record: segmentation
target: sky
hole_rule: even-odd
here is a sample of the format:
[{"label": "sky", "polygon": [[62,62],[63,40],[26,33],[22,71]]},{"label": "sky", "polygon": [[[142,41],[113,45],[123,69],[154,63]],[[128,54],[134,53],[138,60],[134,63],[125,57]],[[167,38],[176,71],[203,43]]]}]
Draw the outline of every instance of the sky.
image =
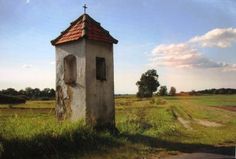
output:
[{"label": "sky", "polygon": [[40,88],[55,88],[55,48],[51,45],[50,41],[59,35],[61,31],[65,30],[71,23],[83,13],[83,4],[86,3],[88,7],[87,12],[92,18],[101,23],[102,26],[109,31],[112,36],[119,40],[119,43],[114,46],[114,63],[115,93],[119,94],[128,93],[132,94],[137,92],[137,87],[135,83],[140,79],[141,74],[150,69],[156,69],[159,76],[159,81],[161,85],[165,85],[169,88],[172,86],[176,87],[177,91],[187,91],[204,89],[209,88],[236,88],[236,1],[232,0],[131,0],[101,0],[97,1],[91,0],[56,0],[0,0],[0,89],[4,89],[8,88],[23,89],[27,87]]}]

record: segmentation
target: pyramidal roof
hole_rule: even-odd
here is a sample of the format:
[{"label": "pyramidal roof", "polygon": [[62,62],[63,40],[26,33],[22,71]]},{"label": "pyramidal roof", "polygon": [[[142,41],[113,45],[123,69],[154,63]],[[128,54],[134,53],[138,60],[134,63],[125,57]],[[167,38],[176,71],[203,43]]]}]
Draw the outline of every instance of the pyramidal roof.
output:
[{"label": "pyramidal roof", "polygon": [[57,45],[61,44],[78,40],[85,38],[92,40],[100,41],[109,43],[113,43],[117,44],[118,42],[118,40],[117,40],[110,35],[109,32],[102,27],[101,27],[100,23],[97,22],[93,19],[87,14],[84,14],[79,17],[79,18],[72,22],[70,26],[64,31],[55,39],[51,41],[52,45]]}]

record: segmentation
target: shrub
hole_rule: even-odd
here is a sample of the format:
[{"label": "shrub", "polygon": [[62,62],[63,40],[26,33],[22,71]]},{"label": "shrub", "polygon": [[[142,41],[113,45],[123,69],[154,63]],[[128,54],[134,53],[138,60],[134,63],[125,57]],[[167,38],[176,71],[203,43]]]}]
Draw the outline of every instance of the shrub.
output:
[{"label": "shrub", "polygon": [[25,101],[27,100],[20,97],[8,95],[4,95],[0,94],[0,104],[19,104],[27,102]]},{"label": "shrub", "polygon": [[167,94],[167,87],[165,86],[161,86],[159,92],[158,91],[159,95],[160,96],[166,96]]},{"label": "shrub", "polygon": [[176,88],[175,87],[171,87],[169,93],[170,96],[175,96],[176,94]]},{"label": "shrub", "polygon": [[48,97],[42,97],[40,98],[39,99],[39,100],[46,101],[47,101],[52,99]]}]

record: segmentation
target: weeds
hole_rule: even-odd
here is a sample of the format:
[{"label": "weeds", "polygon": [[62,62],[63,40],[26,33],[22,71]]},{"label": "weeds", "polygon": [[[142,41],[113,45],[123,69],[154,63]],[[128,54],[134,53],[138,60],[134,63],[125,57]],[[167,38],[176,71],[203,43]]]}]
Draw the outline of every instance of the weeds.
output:
[{"label": "weeds", "polygon": [[[39,101],[30,102],[20,106],[23,108],[29,106],[35,109],[0,109],[0,158],[36,158],[36,156],[39,158],[82,158],[88,156],[93,156],[90,158],[97,158],[94,156],[99,156],[102,158],[133,158],[147,155],[157,149],[161,149],[175,152],[178,151],[184,152],[201,147],[210,148],[215,148],[214,145],[219,144],[231,146],[235,144],[236,138],[234,133],[236,130],[236,113],[223,110],[219,110],[214,107],[206,107],[207,104],[213,105],[212,96],[208,98],[204,97],[188,97],[188,101],[180,97],[167,97],[165,98],[157,97],[150,99],[144,99],[140,100],[135,97],[129,96],[124,98],[120,97],[116,100],[116,119],[117,127],[120,132],[120,136],[114,136],[107,132],[96,132],[92,129],[84,125],[82,121],[73,123],[67,121],[63,122],[59,122],[55,120],[54,113],[51,109],[54,102],[49,101],[40,103]],[[194,118],[205,119],[215,121],[220,121],[224,124],[224,128],[207,128],[197,124],[191,124],[193,130],[186,130],[176,119],[178,115],[187,120],[194,120]],[[229,105],[235,105],[236,101],[234,97],[225,97]],[[197,105],[200,103],[205,103],[202,105]]]}]

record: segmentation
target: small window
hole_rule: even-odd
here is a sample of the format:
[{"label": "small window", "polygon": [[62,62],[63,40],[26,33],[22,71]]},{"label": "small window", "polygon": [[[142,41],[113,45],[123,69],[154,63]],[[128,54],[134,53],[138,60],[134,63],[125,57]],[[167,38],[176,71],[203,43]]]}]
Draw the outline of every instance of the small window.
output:
[{"label": "small window", "polygon": [[96,79],[99,80],[106,80],[106,69],[105,58],[97,57],[96,58]]},{"label": "small window", "polygon": [[69,55],[65,57],[64,60],[64,80],[66,84],[74,84],[76,83],[77,73],[76,61],[76,57],[72,55]]}]

